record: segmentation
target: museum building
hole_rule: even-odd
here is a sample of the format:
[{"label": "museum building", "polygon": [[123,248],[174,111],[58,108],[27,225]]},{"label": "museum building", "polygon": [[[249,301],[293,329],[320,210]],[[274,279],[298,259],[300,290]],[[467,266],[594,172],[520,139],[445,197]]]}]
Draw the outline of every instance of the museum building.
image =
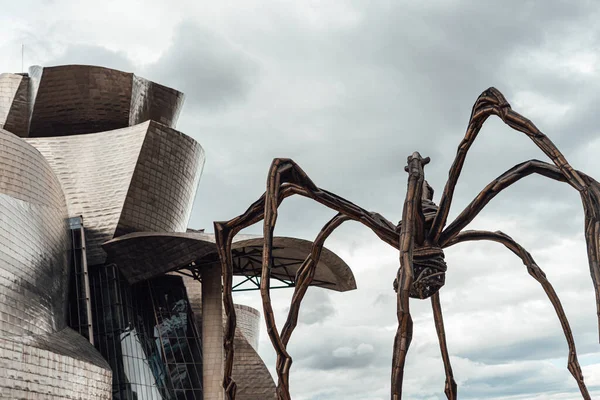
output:
[{"label": "museum building", "polygon": [[[27,74],[0,73],[0,399],[223,399],[223,310],[220,266],[213,235],[187,227],[205,161],[205,152],[196,140],[174,129],[185,98],[181,92],[128,73],[96,66],[70,65],[49,67],[32,66]],[[276,399],[274,381],[257,352],[260,312],[244,305],[236,305],[237,322],[233,379],[238,385],[237,400]],[[232,248],[238,290],[256,289],[259,284],[263,240],[260,236],[237,235]],[[296,271],[310,251],[311,241],[278,236],[274,240],[272,279],[284,287],[294,287]],[[324,248],[312,285],[343,292],[357,287],[351,270],[336,254]]]}]

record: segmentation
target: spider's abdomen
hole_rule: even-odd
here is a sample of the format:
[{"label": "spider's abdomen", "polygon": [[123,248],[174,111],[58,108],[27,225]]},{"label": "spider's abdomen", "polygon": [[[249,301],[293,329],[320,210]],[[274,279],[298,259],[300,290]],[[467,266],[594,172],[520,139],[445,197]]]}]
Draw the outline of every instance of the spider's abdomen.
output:
[{"label": "spider's abdomen", "polygon": [[445,283],[445,274],[447,267],[444,258],[444,254],[441,248],[437,247],[422,247],[413,249],[413,281],[410,290],[410,297],[414,298],[423,299],[428,298],[437,292]]}]

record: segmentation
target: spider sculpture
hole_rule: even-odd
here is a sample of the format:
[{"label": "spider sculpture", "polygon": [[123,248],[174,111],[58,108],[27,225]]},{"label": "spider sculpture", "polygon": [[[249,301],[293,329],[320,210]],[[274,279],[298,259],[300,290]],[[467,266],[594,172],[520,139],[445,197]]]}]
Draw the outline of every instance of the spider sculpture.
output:
[{"label": "spider sculpture", "polygon": [[[274,159],[269,172],[266,193],[241,215],[227,222],[214,222],[223,276],[223,297],[227,320],[224,344],[226,355],[223,386],[228,400],[235,400],[236,386],[231,377],[233,364],[233,342],[236,320],[232,297],[232,264],[231,245],[233,237],[242,229],[264,219],[264,243],[260,289],[268,335],[277,353],[278,399],[289,400],[289,372],[292,361],[286,347],[297,323],[300,304],[314,276],[324,241],[339,225],[348,220],[358,221],[370,228],[379,238],[399,251],[400,264],[394,285],[397,295],[397,310],[398,326],[394,343],[391,376],[391,400],[401,400],[405,359],[412,339],[413,325],[409,309],[409,298],[431,299],[436,328],[446,375],[445,392],[448,399],[457,399],[457,386],[454,380],[446,343],[439,292],[445,281],[446,266],[443,249],[462,242],[484,240],[498,242],[520,257],[530,275],[540,283],[556,311],[568,344],[568,369],[576,381],[584,399],[590,399],[578,361],[573,336],[563,308],[557,294],[541,269],[526,250],[509,236],[502,232],[463,230],[498,193],[524,177],[534,173],[569,184],[580,193],[585,213],[585,234],[590,269],[595,290],[599,324],[600,320],[600,184],[585,174],[572,168],[558,149],[532,122],[512,110],[503,95],[496,88],[489,88],[480,95],[472,110],[465,137],[460,144],[438,207],[432,200],[434,192],[424,179],[424,167],[430,160],[415,153],[408,157],[408,188],[401,221],[397,226],[376,213],[369,212],[343,198],[316,186],[300,167],[291,159]],[[270,298],[269,279],[272,262],[272,242],[278,207],[285,198],[295,194],[310,198],[338,212],[322,229],[313,244],[311,251],[297,272],[295,288],[286,322],[280,332],[276,326]],[[513,167],[488,184],[454,221],[446,226],[447,218],[455,187],[468,151],[486,119],[494,114],[512,128],[525,134],[553,161],[554,165],[536,160],[529,160]]]}]

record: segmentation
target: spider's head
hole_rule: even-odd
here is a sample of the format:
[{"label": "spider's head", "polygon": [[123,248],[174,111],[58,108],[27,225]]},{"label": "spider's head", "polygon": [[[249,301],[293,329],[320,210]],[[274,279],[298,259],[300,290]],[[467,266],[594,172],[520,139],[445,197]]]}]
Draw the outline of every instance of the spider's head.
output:
[{"label": "spider's head", "polygon": [[407,164],[404,168],[405,172],[409,172],[410,173],[412,169],[417,171],[420,170],[422,175],[423,167],[430,162],[430,158],[428,157],[423,158],[418,152],[414,152],[413,154],[407,157]]}]

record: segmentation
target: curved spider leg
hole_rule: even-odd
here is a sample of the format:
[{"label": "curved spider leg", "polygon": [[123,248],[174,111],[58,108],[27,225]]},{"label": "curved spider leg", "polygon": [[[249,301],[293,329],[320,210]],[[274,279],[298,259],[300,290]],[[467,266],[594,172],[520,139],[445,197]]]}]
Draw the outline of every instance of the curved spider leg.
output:
[{"label": "curved spider leg", "polygon": [[500,192],[521,179],[535,173],[562,182],[569,182],[561,172],[559,168],[549,163],[537,160],[530,160],[519,164],[508,170],[489,183],[465,209],[460,213],[458,217],[443,230],[437,243],[442,247],[472,221],[487,204]]},{"label": "curved spider leg", "polygon": [[[249,207],[245,213],[229,221],[223,222],[214,222],[215,238],[218,255],[221,263],[223,282],[223,302],[226,315],[226,324],[224,338],[224,343],[225,357],[223,386],[225,390],[225,395],[227,400],[235,400],[236,394],[236,385],[232,378],[234,354],[234,338],[236,326],[236,316],[232,294],[233,266],[233,262],[231,248],[233,238],[240,230],[261,220],[264,212],[265,194]],[[279,203],[285,198],[295,193],[291,186],[282,190],[278,199]]]},{"label": "curved spider leg", "polygon": [[215,239],[222,270],[223,298],[224,309],[226,314],[226,322],[223,347],[224,345],[225,356],[223,386],[226,400],[235,400],[237,387],[232,378],[234,347],[234,339],[236,324],[236,316],[232,294],[233,264],[231,250],[232,240],[236,232],[224,222],[214,222]]},{"label": "curved spider leg", "polygon": [[[472,221],[479,213],[498,193],[519,180],[531,174],[536,173],[555,180],[567,183],[577,189],[577,185],[567,178],[559,168],[548,163],[537,160],[532,160],[519,164],[505,172],[485,187],[478,195],[440,235],[439,244],[442,247]],[[592,178],[580,171],[575,171],[585,183],[586,187],[584,191],[580,192],[584,208],[585,220],[585,233],[589,265],[595,292],[597,309],[598,325],[600,330],[600,200],[600,184]]]},{"label": "curved spider leg", "polygon": [[[284,372],[289,371],[289,366],[285,366],[291,359],[277,329],[272,307],[270,296],[269,279],[273,262],[272,253],[272,245],[274,229],[278,214],[277,210],[278,206],[277,201],[282,185],[292,183],[301,187],[313,199],[334,209],[343,214],[349,219],[360,219],[364,224],[369,225],[368,216],[372,220],[372,214],[365,215],[364,211],[346,200],[318,188],[300,167],[290,159],[275,159],[272,164],[267,181],[267,186],[264,211],[264,227],[263,231],[264,239],[261,281],[260,289],[265,319],[267,326],[267,332],[278,356],[278,380],[277,394],[280,400],[290,400],[288,380]],[[376,228],[381,228],[381,218],[377,222]],[[391,228],[391,222],[384,227]],[[381,229],[376,229],[374,233],[378,233]]]},{"label": "curved spider leg", "polygon": [[[291,300],[290,309],[285,323],[281,332],[281,340],[286,349],[292,334],[297,324],[300,306],[306,292],[313,280],[323,247],[325,241],[333,231],[350,218],[338,213],[335,217],[330,220],[321,230],[313,243],[310,254],[306,258],[296,273],[294,293]],[[292,358],[288,355],[286,359],[284,355],[278,355],[276,369],[279,377],[278,390],[285,390],[289,391],[289,371],[292,364]],[[280,385],[283,388],[279,389]]]},{"label": "curved spider leg", "polygon": [[[275,180],[276,185],[271,184],[270,188],[273,193],[267,192],[247,209],[245,213],[235,218],[225,222],[214,222],[215,231],[223,275],[223,293],[224,305],[227,317],[225,344],[226,360],[224,372],[224,385],[229,400],[235,400],[235,384],[231,378],[233,362],[233,340],[236,321],[231,292],[232,286],[233,265],[231,254],[231,244],[234,236],[242,229],[264,219],[265,209],[271,209],[271,219],[273,209],[287,197],[294,194],[310,198],[368,227],[381,239],[395,248],[398,248],[398,235],[393,224],[379,214],[367,211],[345,199],[332,193],[317,187],[295,162],[289,159],[275,159],[271,166],[269,174],[269,181]],[[270,330],[268,324],[268,332],[275,349],[286,350],[278,345],[282,343],[276,328]],[[277,205],[274,205],[273,198],[277,198]],[[265,312],[265,319],[270,323]]]},{"label": "curved spider leg", "polygon": [[431,297],[431,301],[434,315],[434,320],[439,343],[445,370],[446,378],[444,391],[448,400],[457,400],[457,385],[454,379],[447,346],[441,305],[438,291]]},{"label": "curved spider leg", "polygon": [[282,330],[281,336],[283,343],[287,345],[294,330],[297,324],[299,311],[299,305],[312,281],[313,280],[325,241],[336,228],[350,219],[339,212],[338,214],[329,221],[321,230],[312,245],[311,252],[297,271],[295,279],[295,286],[287,319]]},{"label": "curved spider leg", "polygon": [[500,91],[492,87],[482,93],[474,104],[465,136],[459,145],[455,159],[449,172],[449,178],[444,189],[439,205],[439,209],[430,229],[430,237],[434,243],[438,242],[442,230],[446,222],[455,187],[463,166],[468,150],[476,138],[483,124],[490,115],[497,115],[504,122],[511,127],[526,134],[555,164],[561,171],[565,177],[577,190],[581,191],[585,189],[586,185],[584,181],[572,167],[550,139],[545,135],[529,120],[512,110],[510,105]]},{"label": "curved spider leg", "polygon": [[550,300],[556,312],[559,319],[567,341],[569,350],[568,363],[568,369],[578,384],[582,397],[586,400],[592,400],[584,382],[584,378],[578,360],[573,335],[567,318],[561,303],[556,292],[543,271],[535,262],[530,253],[510,237],[502,232],[478,231],[472,231],[465,231],[459,234],[449,241],[446,247],[448,247],[461,242],[485,240],[501,243],[515,254],[520,257],[527,268],[528,273],[539,282]]},{"label": "curved spider leg", "polygon": [[457,154],[449,173],[449,177],[440,201],[438,212],[435,217],[429,233],[429,237],[433,243],[438,243],[447,219],[455,187],[467,153],[486,119],[491,115],[496,115],[505,123],[512,128],[525,134],[549,157],[558,168],[568,183],[579,192],[583,203],[585,216],[585,232],[590,272],[595,290],[599,336],[600,342],[600,184],[591,178],[572,168],[564,156],[549,138],[544,134],[529,120],[511,109],[510,105],[499,91],[492,87],[483,92],[479,97],[474,105],[465,136],[458,147]]},{"label": "curved spider leg", "polygon": [[398,326],[394,342],[391,383],[391,400],[400,400],[402,396],[403,375],[406,356],[412,339],[413,329],[413,323],[409,308],[410,290],[413,279],[413,250],[415,239],[417,235],[416,229],[419,225],[424,226],[421,202],[423,191],[424,174],[423,168],[429,161],[428,157],[424,159],[416,152],[407,158],[408,164],[405,170],[409,173],[407,195],[404,203],[401,228],[399,240],[399,252],[400,266],[398,270],[396,279],[397,285],[397,312]]}]

